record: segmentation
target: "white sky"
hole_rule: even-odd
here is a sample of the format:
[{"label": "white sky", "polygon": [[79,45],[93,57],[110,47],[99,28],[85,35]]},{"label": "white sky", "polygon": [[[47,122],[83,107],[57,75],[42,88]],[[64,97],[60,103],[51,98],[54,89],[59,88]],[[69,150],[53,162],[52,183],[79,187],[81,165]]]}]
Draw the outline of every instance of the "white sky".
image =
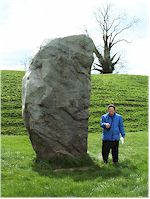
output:
[{"label": "white sky", "polygon": [[[31,57],[33,53],[37,50],[43,41],[43,40],[51,38],[67,36],[73,34],[84,34],[84,26],[86,26],[90,34],[96,45],[99,45],[101,40],[96,21],[93,12],[105,2],[111,2],[104,0],[1,0],[0,3],[0,58],[0,66],[2,70],[7,69],[13,70],[14,69],[19,70],[25,68],[21,65],[27,57]],[[125,60],[126,70],[125,68],[126,73],[133,74],[142,74],[147,75],[149,71],[148,60],[149,32],[149,15],[148,17],[149,7],[148,0],[113,0],[113,5],[114,3],[116,14],[125,11],[130,21],[133,16],[140,18],[141,22],[133,28],[124,33],[123,37],[133,41],[131,44],[122,43],[116,47],[116,51],[120,51],[123,56],[123,60]]]}]

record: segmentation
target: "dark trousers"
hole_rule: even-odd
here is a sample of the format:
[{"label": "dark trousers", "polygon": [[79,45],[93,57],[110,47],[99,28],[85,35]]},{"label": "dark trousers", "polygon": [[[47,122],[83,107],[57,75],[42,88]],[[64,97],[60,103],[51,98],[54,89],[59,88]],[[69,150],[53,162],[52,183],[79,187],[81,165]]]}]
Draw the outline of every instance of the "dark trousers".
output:
[{"label": "dark trousers", "polygon": [[108,162],[108,158],[110,150],[111,149],[113,161],[114,163],[118,162],[118,153],[119,141],[103,141],[102,144],[102,154],[103,160],[106,164]]}]

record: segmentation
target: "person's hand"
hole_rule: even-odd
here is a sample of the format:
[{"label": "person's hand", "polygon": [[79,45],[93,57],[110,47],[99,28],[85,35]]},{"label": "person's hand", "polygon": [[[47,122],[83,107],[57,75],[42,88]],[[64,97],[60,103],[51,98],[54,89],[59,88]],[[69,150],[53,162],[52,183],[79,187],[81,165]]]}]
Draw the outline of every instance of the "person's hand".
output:
[{"label": "person's hand", "polygon": [[110,124],[108,123],[105,124],[105,125],[107,129],[110,128]]},{"label": "person's hand", "polygon": [[120,139],[122,144],[126,143],[125,142],[125,138],[121,137]]}]

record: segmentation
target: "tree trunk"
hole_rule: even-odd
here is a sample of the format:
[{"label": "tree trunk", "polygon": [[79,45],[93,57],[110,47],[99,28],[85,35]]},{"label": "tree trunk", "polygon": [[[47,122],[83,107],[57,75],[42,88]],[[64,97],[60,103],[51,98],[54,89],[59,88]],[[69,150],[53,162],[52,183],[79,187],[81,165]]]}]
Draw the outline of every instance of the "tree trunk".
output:
[{"label": "tree trunk", "polygon": [[108,46],[107,43],[104,47],[104,59],[103,70],[103,74],[112,73],[114,69],[112,68],[112,64],[110,55],[110,51]]}]

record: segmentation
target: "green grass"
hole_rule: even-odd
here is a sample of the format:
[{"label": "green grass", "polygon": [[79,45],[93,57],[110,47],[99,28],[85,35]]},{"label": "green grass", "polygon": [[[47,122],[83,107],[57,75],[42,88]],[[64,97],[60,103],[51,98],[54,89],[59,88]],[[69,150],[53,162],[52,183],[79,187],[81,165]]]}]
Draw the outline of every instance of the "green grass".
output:
[{"label": "green grass", "polygon": [[[148,76],[126,75],[91,75],[91,82],[92,86],[91,95],[91,99],[89,125],[88,150],[89,158],[84,158],[74,162],[71,160],[61,160],[61,166],[65,166],[65,169],[58,169],[60,160],[55,160],[51,164],[45,161],[35,162],[35,154],[32,148],[23,123],[21,107],[22,79],[24,75],[23,71],[1,71],[2,93],[2,121],[2,197],[9,197],[77,197],[144,197],[148,196],[148,138],[147,130],[148,120]],[[117,104],[118,112],[123,115],[125,127],[127,134],[125,145],[120,145],[120,163],[116,168],[111,164],[111,155],[109,165],[103,165],[101,157],[101,129],[99,123],[100,116],[106,112],[106,108],[109,103]],[[77,167],[73,169],[68,169],[66,163],[71,167]]]},{"label": "green grass", "polygon": [[35,155],[30,143],[28,136],[18,135],[19,136],[2,135],[2,197],[111,197],[148,197],[148,136],[147,132],[142,132],[132,133],[127,133],[126,142],[124,145],[120,145],[120,157],[119,155],[120,164],[116,167],[111,164],[111,154],[109,157],[109,165],[103,165],[101,158],[101,134],[89,134],[88,143],[88,152],[93,161],[93,165],[88,166],[85,170],[79,170],[82,168],[77,168],[74,170],[69,169],[59,170],[53,170],[47,162],[37,163],[34,161]]},{"label": "green grass", "polygon": [[[113,103],[117,105],[118,112],[123,115],[126,132],[147,131],[148,127],[148,76],[132,75],[114,75],[91,75],[91,102],[90,109],[89,128],[89,132],[94,133],[100,131],[99,124],[100,116],[106,112],[106,108],[109,103]],[[2,134],[15,135],[28,134],[24,126],[22,118],[21,103],[22,83],[22,79],[24,75],[25,71],[1,71],[2,91]]]},{"label": "green grass", "polygon": [[21,101],[22,95],[22,79],[24,75],[24,71],[1,71],[1,88],[2,92],[1,97],[1,113],[2,117],[1,121],[2,129],[2,134],[9,134],[7,135],[14,134],[18,135],[21,134],[25,134],[27,133],[25,128],[24,125],[22,117]]}]

